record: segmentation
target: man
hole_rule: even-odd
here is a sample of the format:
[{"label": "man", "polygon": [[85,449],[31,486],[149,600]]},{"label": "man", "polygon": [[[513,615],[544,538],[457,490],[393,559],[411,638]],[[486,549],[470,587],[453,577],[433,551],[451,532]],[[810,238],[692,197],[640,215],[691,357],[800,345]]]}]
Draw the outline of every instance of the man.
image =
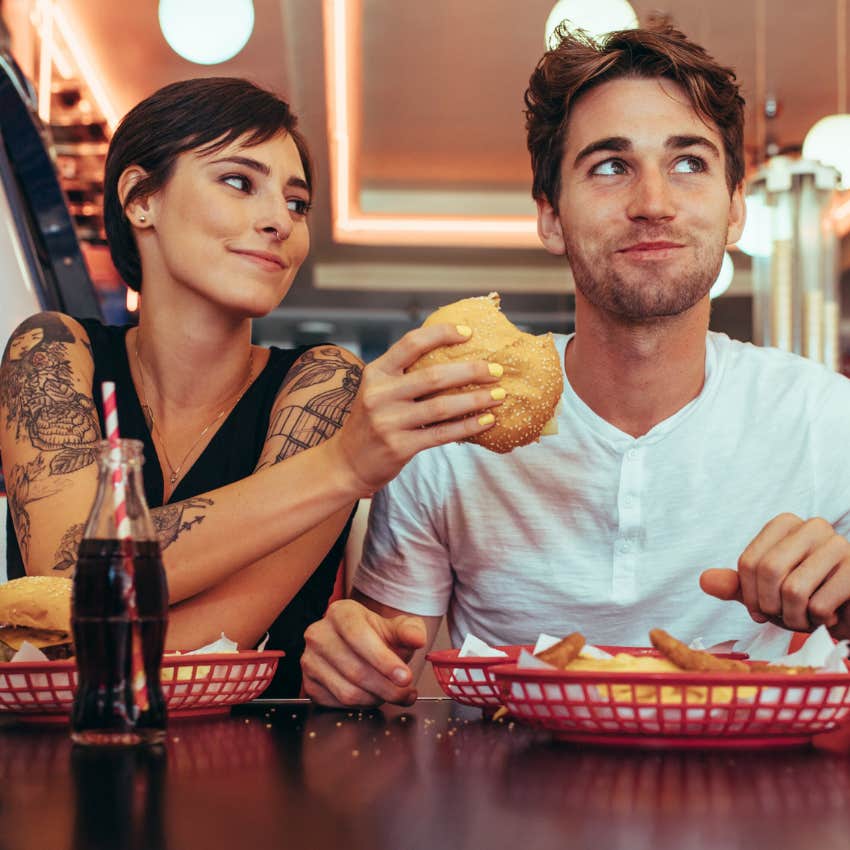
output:
[{"label": "man", "polygon": [[850,382],[816,364],[776,350],[758,349],[709,332],[709,294],[726,246],[737,241],[744,225],[743,103],[732,74],[675,30],[614,32],[600,45],[569,33],[541,59],[526,93],[528,144],[531,151],[540,238],[548,251],[568,259],[576,285],[576,334],[555,339],[564,357],[565,388],[558,435],[501,457],[470,445],[445,446],[422,454],[375,498],[354,600],[340,602],[308,631],[303,667],[306,692],[330,706],[412,701],[416,672],[445,612],[457,646],[467,632],[494,643],[532,643],[539,632],[582,631],[591,643],[646,645],[648,629],[659,625],[685,641],[701,636],[706,643],[750,636],[767,620],[803,631],[825,623],[837,637],[850,637],[850,459],[844,437],[850,417]]}]

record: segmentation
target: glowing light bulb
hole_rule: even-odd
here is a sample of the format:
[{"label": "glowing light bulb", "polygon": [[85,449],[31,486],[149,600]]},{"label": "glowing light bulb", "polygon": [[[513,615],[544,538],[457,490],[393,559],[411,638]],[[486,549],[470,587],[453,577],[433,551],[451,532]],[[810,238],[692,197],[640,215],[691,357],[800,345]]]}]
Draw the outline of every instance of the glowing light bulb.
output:
[{"label": "glowing light bulb", "polygon": [[552,9],[545,24],[545,41],[547,49],[555,46],[552,41],[555,29],[564,21],[568,21],[570,30],[581,29],[593,36],[599,36],[612,31],[638,27],[638,18],[628,0],[559,0]]},{"label": "glowing light bulb", "polygon": [[252,34],[255,14],[253,0],[159,0],[159,23],[164,37],[171,48],[182,57],[194,63],[206,65],[218,64],[232,58],[241,51]]},{"label": "glowing light bulb", "polygon": [[826,116],[815,123],[805,137],[802,149],[802,156],[806,159],[814,160],[834,167],[840,172],[842,188],[850,188],[850,114],[843,113]]}]

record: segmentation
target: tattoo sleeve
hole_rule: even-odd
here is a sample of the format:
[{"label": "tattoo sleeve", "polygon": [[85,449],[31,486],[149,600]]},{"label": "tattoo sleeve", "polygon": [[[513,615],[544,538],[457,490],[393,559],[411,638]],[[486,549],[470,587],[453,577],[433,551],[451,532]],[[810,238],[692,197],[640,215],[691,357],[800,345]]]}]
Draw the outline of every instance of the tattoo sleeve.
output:
[{"label": "tattoo sleeve", "polygon": [[[162,549],[166,548],[182,534],[204,520],[203,510],[213,505],[213,499],[194,497],[179,503],[162,507],[151,511],[154,524]],[[64,571],[76,565],[79,546],[82,539],[85,526],[81,523],[73,525],[64,535],[56,552],[53,570]]]},{"label": "tattoo sleeve", "polygon": [[[30,517],[27,506],[36,500],[54,495],[62,490],[62,483],[50,479],[78,471],[95,462],[100,434],[95,407],[91,398],[76,390],[67,345],[76,341],[74,334],[57,315],[46,313],[32,317],[20,325],[9,340],[0,367],[0,405],[5,411],[7,428],[14,431],[15,441],[27,443],[40,452],[33,461],[13,466],[9,472],[7,487],[10,511],[23,555],[28,558],[31,536]],[[57,556],[57,569],[67,569],[68,541],[63,537]]]},{"label": "tattoo sleeve", "polygon": [[360,383],[363,368],[343,358],[334,347],[309,350],[287,377],[286,387],[289,393],[331,381],[341,369],[343,373],[341,386],[316,394],[303,405],[288,405],[276,411],[269,428],[269,438],[283,438],[283,443],[273,461],[267,461],[259,465],[258,469],[273,465],[326,440],[342,426],[350,410]]},{"label": "tattoo sleeve", "polygon": [[151,511],[154,524],[163,551],[183,534],[193,527],[202,523],[205,518],[204,510],[214,505],[214,500],[204,497],[192,497],[181,502],[164,506]]}]

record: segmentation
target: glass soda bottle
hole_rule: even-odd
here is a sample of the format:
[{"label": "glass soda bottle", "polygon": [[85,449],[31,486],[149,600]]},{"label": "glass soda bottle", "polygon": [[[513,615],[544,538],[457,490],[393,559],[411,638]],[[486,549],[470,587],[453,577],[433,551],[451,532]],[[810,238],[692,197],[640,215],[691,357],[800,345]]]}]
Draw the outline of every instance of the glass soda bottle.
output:
[{"label": "glass soda bottle", "polygon": [[[78,677],[71,718],[71,736],[75,743],[90,745],[119,745],[156,744],[165,740],[166,708],[159,677],[167,625],[168,593],[158,540],[144,495],[142,474],[143,446],[139,440],[121,439],[115,448],[106,440],[99,446],[99,478],[95,500],[80,543],[72,595],[72,625]],[[123,482],[123,494],[128,522],[116,524],[115,480],[119,473]]]}]

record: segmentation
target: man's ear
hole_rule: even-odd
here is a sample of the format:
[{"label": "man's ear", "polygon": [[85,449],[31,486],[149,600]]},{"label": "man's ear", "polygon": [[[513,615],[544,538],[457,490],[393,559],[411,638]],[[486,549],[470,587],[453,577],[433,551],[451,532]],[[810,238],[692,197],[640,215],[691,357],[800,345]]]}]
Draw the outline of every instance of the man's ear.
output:
[{"label": "man's ear", "polygon": [[734,189],[731,196],[727,227],[727,245],[735,244],[741,237],[746,221],[746,207],[744,197],[744,185],[742,181]]},{"label": "man's ear", "polygon": [[537,218],[537,227],[539,238],[548,252],[557,255],[564,255],[566,251],[562,227],[558,213],[547,200],[539,198],[536,202],[538,211]]},{"label": "man's ear", "polygon": [[117,189],[119,200],[124,210],[128,220],[133,227],[144,228],[153,224],[151,211],[148,198],[140,196],[133,199],[129,206],[125,205],[126,199],[134,186],[147,176],[147,172],[138,165],[130,165],[120,175],[117,185]]}]

